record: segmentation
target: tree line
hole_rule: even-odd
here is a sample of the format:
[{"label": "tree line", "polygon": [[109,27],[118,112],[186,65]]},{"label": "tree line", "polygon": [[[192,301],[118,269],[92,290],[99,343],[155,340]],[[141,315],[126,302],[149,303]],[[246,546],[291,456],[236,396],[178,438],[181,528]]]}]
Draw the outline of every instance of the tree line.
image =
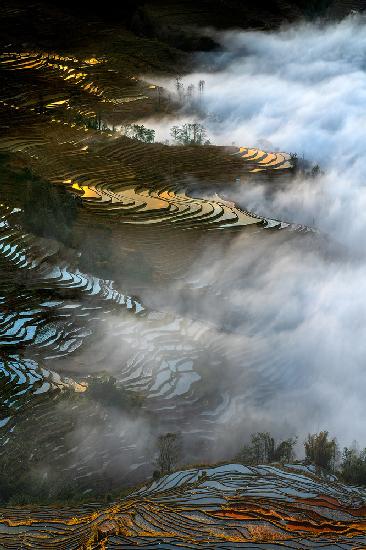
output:
[{"label": "tree line", "polygon": [[[317,473],[330,473],[335,474],[344,482],[359,485],[366,485],[366,448],[359,450],[356,442],[350,447],[339,448],[336,438],[330,436],[328,431],[324,430],[318,433],[308,434],[303,443],[304,447],[305,458],[299,462],[306,465],[313,465]],[[296,458],[295,449],[298,439],[294,437],[278,441],[268,432],[257,432],[250,435],[250,442],[243,445],[233,460],[244,465],[255,465],[276,463],[285,464],[294,462]],[[175,471],[183,462],[183,443],[180,433],[168,433],[158,437],[157,445],[157,457],[155,461],[156,470],[153,475],[155,479]]]}]

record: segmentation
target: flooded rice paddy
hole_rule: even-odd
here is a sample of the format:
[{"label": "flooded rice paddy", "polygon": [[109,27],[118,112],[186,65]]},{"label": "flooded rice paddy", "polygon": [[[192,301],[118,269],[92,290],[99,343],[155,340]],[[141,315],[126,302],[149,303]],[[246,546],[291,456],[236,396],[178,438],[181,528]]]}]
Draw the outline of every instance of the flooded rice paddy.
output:
[{"label": "flooded rice paddy", "polygon": [[[173,432],[182,436],[185,465],[231,460],[251,431],[267,429],[280,436],[317,429],[322,422],[346,432],[351,411],[363,412],[363,323],[365,309],[362,297],[364,274],[363,250],[349,246],[350,236],[362,234],[362,214],[352,199],[353,182],[360,190],[358,162],[347,147],[340,163],[332,164],[324,146],[324,173],[312,144],[304,148],[310,158],[301,158],[303,141],[295,139],[301,119],[298,92],[290,87],[295,129],[285,125],[290,117],[270,85],[266,88],[271,100],[262,99],[268,75],[282,82],[298,70],[292,55],[284,62],[290,73],[283,78],[282,67],[267,65],[267,34],[258,33],[243,63],[242,47],[248,37],[226,37],[226,55],[217,58],[206,95],[181,106],[178,95],[160,87],[162,79],[125,68],[118,56],[8,48],[0,54],[0,73],[3,84],[0,94],[0,149],[2,168],[0,192],[0,385],[1,391],[0,452],[5,468],[15,478],[26,475],[52,499],[67,498],[73,487],[84,497],[140,484],[154,473],[158,435]],[[105,507],[95,504],[58,508],[38,506],[0,509],[0,545],[5,548],[99,548],[162,547],[273,548],[277,542],[286,548],[361,548],[364,543],[364,490],[345,486],[304,466],[250,467],[228,464],[214,468],[191,468],[164,477]],[[145,143],[119,132],[124,123],[156,120],[157,127],[181,121],[189,115],[207,123],[222,145],[179,145],[175,143]],[[259,100],[253,104],[253,89],[246,90],[249,104],[258,106],[257,125],[272,138],[267,144],[253,131],[251,118],[232,92],[218,107],[212,96],[223,74],[241,83],[241,75],[233,73],[234,60],[249,78],[254,56],[262,59],[261,78],[253,83]],[[346,159],[349,197],[339,192],[339,173]],[[274,49],[283,54],[283,42],[297,41],[291,34],[274,36]],[[329,120],[315,127],[319,151],[322,133],[336,127]],[[344,64],[349,68],[363,72],[346,49]],[[350,108],[339,123],[342,131],[353,116]],[[364,431],[362,420],[353,423],[357,437]],[[237,145],[227,138],[231,123],[234,137],[242,139]],[[357,376],[344,377],[344,364]],[[348,223],[346,232],[336,223],[340,218]],[[335,61],[318,48],[319,57]],[[224,118],[227,107],[236,115]],[[329,48],[332,44],[332,30],[328,30]],[[286,130],[279,135],[278,120]]]}]

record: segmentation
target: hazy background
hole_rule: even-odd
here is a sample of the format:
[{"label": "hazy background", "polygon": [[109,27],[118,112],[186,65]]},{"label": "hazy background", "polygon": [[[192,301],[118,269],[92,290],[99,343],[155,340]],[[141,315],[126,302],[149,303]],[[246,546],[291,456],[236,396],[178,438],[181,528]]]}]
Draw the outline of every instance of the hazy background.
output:
[{"label": "hazy background", "polygon": [[[187,279],[193,284],[211,289],[209,294],[198,303],[184,294],[184,306],[179,302],[180,290],[186,281],[176,282],[177,298],[174,306],[189,315],[190,309],[212,323],[229,359],[216,383],[232,387],[231,399],[217,420],[217,446],[228,449],[226,440],[236,441],[256,429],[269,429],[278,435],[298,434],[301,440],[308,431],[327,429],[344,445],[357,438],[362,446],[366,443],[365,413],[366,305],[366,270],[364,248],[366,199],[363,162],[366,139],[365,109],[366,101],[366,29],[363,19],[353,16],[339,23],[298,25],[275,32],[241,32],[213,33],[223,46],[224,52],[201,56],[197,62],[211,71],[199,69],[181,80],[186,86],[205,80],[204,96],[189,107],[183,107],[180,121],[193,120],[190,109],[199,106],[202,114],[198,118],[206,127],[214,144],[261,146],[265,149],[293,152],[320,166],[325,173],[315,178],[300,177],[288,184],[267,184],[242,181],[229,196],[239,204],[261,215],[316,227],[322,236],[313,240],[281,234],[238,235],[230,246],[223,246],[219,261],[211,259],[218,254],[208,246],[202,257],[191,269]],[[160,139],[166,139],[173,121],[152,122]],[[164,81],[173,94],[175,83]]]},{"label": "hazy background", "polygon": [[[357,16],[331,25],[305,24],[275,32],[233,32],[213,35],[222,43],[223,51],[199,56],[196,73],[183,77],[184,86],[205,80],[204,94],[184,106],[177,120],[144,120],[145,125],[157,129],[157,139],[166,139],[173,124],[197,119],[206,126],[210,137],[215,144],[253,146],[296,153],[313,164],[319,164],[324,173],[316,177],[300,175],[290,182],[266,182],[251,178],[225,188],[215,187],[217,192],[256,214],[316,228],[317,232],[306,235],[292,231],[246,230],[234,234],[224,231],[204,233],[200,247],[178,228],[156,234],[149,251],[152,270],[159,264],[172,274],[161,281],[153,276],[136,291],[149,314],[137,321],[134,316],[113,314],[104,319],[75,361],[56,362],[55,371],[78,376],[103,371],[114,376],[124,388],[144,395],[142,411],[131,418],[123,412],[108,411],[111,437],[104,437],[105,427],[82,417],[70,441],[80,441],[76,457],[79,462],[90,462],[90,448],[114,452],[115,476],[145,464],[154,469],[154,450],[159,435],[171,431],[183,433],[185,463],[231,459],[254,431],[270,431],[277,438],[299,435],[298,456],[302,455],[302,443],[307,433],[328,430],[345,446],[356,439],[365,447],[366,331],[366,266],[364,248],[366,198],[362,166],[365,137],[366,73],[366,28]],[[201,182],[189,182],[189,186],[201,197]],[[174,93],[175,82],[160,81]],[[135,292],[125,277],[126,293]],[[120,246],[126,245],[126,237],[121,233]]]}]

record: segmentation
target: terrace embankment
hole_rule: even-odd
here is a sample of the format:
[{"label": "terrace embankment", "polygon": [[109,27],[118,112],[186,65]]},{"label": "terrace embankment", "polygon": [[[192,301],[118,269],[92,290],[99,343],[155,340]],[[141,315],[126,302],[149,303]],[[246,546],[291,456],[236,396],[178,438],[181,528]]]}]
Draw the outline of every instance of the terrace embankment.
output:
[{"label": "terrace embankment", "polygon": [[[1,104],[1,119],[6,130],[0,141],[1,150],[16,156],[36,174],[57,185],[62,185],[81,198],[85,212],[106,215],[109,221],[131,224],[170,224],[184,228],[198,228],[209,229],[245,226],[262,221],[224,201],[193,198],[186,195],[186,187],[194,181],[202,185],[223,182],[227,185],[238,177],[253,174],[274,177],[292,170],[290,159],[284,154],[269,154],[256,150],[206,146],[184,147],[142,143],[138,140],[120,136],[103,121],[121,111],[128,118],[135,105],[151,105],[157,100],[152,97],[151,85],[138,81],[136,77],[130,77],[130,88],[116,87],[117,80],[107,60],[89,59],[79,60],[75,57],[44,53],[24,52],[3,54],[0,60],[0,67],[8,81]],[[166,109],[173,108],[166,97]]]},{"label": "terrace embankment", "polygon": [[[262,238],[314,238],[308,228],[259,217],[220,197],[220,187],[229,187],[239,179],[244,186],[259,178],[269,183],[292,178],[293,166],[286,153],[271,153],[245,147],[181,146],[146,143],[119,134],[118,126],[147,116],[170,117],[179,107],[166,91],[142,78],[140,73],[179,72],[188,60],[183,52],[162,41],[140,35],[126,24],[106,22],[91,14],[80,24],[80,16],[50,8],[36,4],[37,23],[25,4],[15,4],[2,12],[2,25],[7,27],[0,64],[3,85],[0,94],[0,150],[4,155],[1,176],[0,260],[1,320],[1,389],[4,395],[1,425],[1,453],[2,499],[43,496],[54,498],[71,494],[91,495],[143,479],[153,469],[151,444],[160,431],[182,429],[195,448],[211,444],[221,411],[231,403],[265,397],[286,378],[288,365],[280,355],[262,358],[248,345],[244,353],[235,346],[226,354],[225,332],[217,333],[202,311],[187,316],[169,307],[168,298],[178,279],[182,295],[208,296],[215,305],[226,301],[223,289],[208,288],[184,278],[190,267],[212,243],[212,258],[238,234],[248,244],[253,235]],[[124,394],[113,404],[91,389],[94,376],[102,378],[108,396]],[[226,381],[218,388],[214,382],[224,367],[239,382],[234,390]],[[251,388],[251,382],[260,375],[263,380],[257,392]],[[235,376],[235,370],[245,361],[246,370]],[[69,43],[62,34],[61,28],[71,35]],[[84,532],[90,536],[88,518]]]},{"label": "terrace embankment", "polygon": [[104,507],[94,504],[67,509],[63,507],[9,507],[1,510],[0,527],[0,543],[4,549],[18,548],[22,545],[37,549],[54,547],[75,550],[82,548],[103,549],[147,547],[152,548],[246,548],[250,549],[286,547],[290,549],[311,548],[362,548],[365,544],[365,491],[344,486],[331,477],[318,477],[312,469],[301,465],[245,467],[239,464],[227,464],[222,466],[178,471],[132,493],[123,499]]}]

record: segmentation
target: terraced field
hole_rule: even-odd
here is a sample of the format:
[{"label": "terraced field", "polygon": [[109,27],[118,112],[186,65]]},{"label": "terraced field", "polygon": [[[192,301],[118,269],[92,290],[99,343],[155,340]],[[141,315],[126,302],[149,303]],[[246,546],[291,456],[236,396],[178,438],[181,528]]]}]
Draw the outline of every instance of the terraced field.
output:
[{"label": "terraced field", "polygon": [[[67,388],[84,394],[88,387],[88,375],[102,373],[106,368],[127,391],[144,397],[142,413],[159,420],[159,428],[174,429],[178,426],[191,439],[211,441],[222,411],[231,403],[258,399],[258,395],[249,389],[250,380],[258,376],[258,362],[262,362],[263,381],[260,391],[261,397],[282,380],[287,368],[281,361],[281,354],[269,363],[260,359],[249,346],[246,352],[246,371],[241,374],[243,381],[235,393],[223,383],[218,390],[207,383],[215,370],[218,376],[224,363],[230,371],[238,368],[244,359],[240,348],[227,356],[224,340],[204,322],[183,317],[167,312],[149,311],[138,299],[120,292],[111,281],[89,275],[77,269],[77,259],[64,247],[53,240],[38,238],[23,232],[19,226],[20,209],[2,206],[0,239],[2,315],[1,324],[2,368],[2,453],[10,452],[9,448],[25,430],[32,433],[34,449],[38,447],[38,426],[58,435],[69,428],[56,404]],[[88,489],[96,457],[87,454],[83,468],[76,459],[80,445],[84,447],[86,443],[51,437],[47,445],[48,460],[67,465],[84,489]],[[116,437],[115,429],[105,427],[104,433],[110,443],[100,447],[97,453],[99,467],[106,471],[123,451],[125,459],[125,472],[135,469],[136,457],[133,452],[131,460],[127,459],[131,442],[124,433],[120,439]],[[139,465],[152,469],[146,449],[139,452]],[[73,405],[76,416],[86,414],[82,401]],[[107,427],[111,421],[108,415],[97,423]],[[213,299],[221,300],[225,297],[219,293]],[[195,418],[195,428],[191,431],[191,419]]]},{"label": "terraced field", "polygon": [[[233,414],[270,397],[274,390],[299,382],[288,380],[290,366],[283,349],[270,350],[252,338],[243,346],[242,334],[234,332],[231,318],[216,322],[208,317],[204,304],[213,304],[218,308],[228,300],[227,289],[192,279],[191,267],[210,249],[212,262],[237,237],[250,247],[253,239],[290,239],[317,238],[311,228],[279,220],[263,218],[224,198],[226,189],[240,180],[242,186],[258,180],[269,185],[292,178],[295,169],[290,155],[240,147],[184,146],[147,143],[124,136],[116,128],[149,116],[173,116],[177,106],[170,97],[131,69],[134,62],[123,64],[117,51],[108,56],[88,52],[44,51],[26,46],[19,50],[8,46],[0,56],[0,74],[3,84],[0,93],[0,147],[2,170],[0,181],[0,387],[2,396],[0,428],[0,496],[4,501],[14,495],[5,478],[10,477],[19,494],[39,488],[44,499],[69,498],[69,494],[98,495],[138,483],[153,473],[158,434],[179,430],[187,447],[187,461],[192,463],[198,452],[208,457],[218,433],[224,433]],[[80,548],[92,539],[95,548],[113,548],[155,544],[152,517],[160,518],[164,500],[171,490],[158,486],[103,511],[95,506],[60,512],[63,519],[40,524],[47,516],[46,508],[35,512],[35,522],[30,509],[19,509],[18,524],[13,525],[12,508],[0,518],[0,547],[53,547],[55,535],[60,548]],[[177,509],[161,528],[162,542],[171,531],[170,544],[188,544],[188,532],[196,533],[189,544],[230,543],[237,537],[250,537],[250,528],[240,532],[225,526],[229,520],[193,506],[188,514]],[[200,481],[194,475],[187,480],[198,492],[205,474],[199,471]],[[184,517],[182,531],[170,527],[182,512]],[[180,303],[171,302],[178,284]],[[202,522],[203,532],[198,536],[197,522]],[[207,499],[220,498],[208,492]],[[28,528],[21,526],[27,515]],[[228,350],[228,333],[233,344]]]},{"label": "terraced field", "polygon": [[[240,350],[233,350],[228,358],[223,337],[203,318],[194,318],[165,308],[155,295],[150,308],[134,295],[142,295],[155,284],[168,292],[177,279],[184,280],[184,273],[213,239],[229,242],[234,232],[260,233],[264,230],[283,229],[290,234],[308,233],[308,228],[261,218],[206,190],[216,181],[234,182],[238,175],[246,177],[267,158],[265,153],[247,162],[235,149],[211,146],[189,147],[148,144],[120,135],[102,122],[129,116],[132,102],[149,105],[152,101],[150,84],[124,74],[116,76],[107,59],[37,52],[4,53],[0,58],[0,70],[5,80],[0,107],[0,149],[10,167],[10,176],[3,176],[0,236],[0,256],[2,309],[1,328],[1,386],[4,397],[1,422],[2,460],[19,453],[19,439],[30,441],[20,454],[37,478],[39,456],[47,456],[47,475],[54,495],[58,495],[61,487],[72,483],[81,493],[107,486],[112,475],[116,486],[142,479],[153,470],[150,445],[135,445],[132,428],[120,429],[115,412],[103,402],[95,405],[91,376],[112,375],[118,389],[143,399],[135,418],[152,434],[179,428],[193,447],[203,442],[210,447],[221,413],[234,402],[238,406],[246,400],[255,401],[260,396],[248,390],[251,379],[258,377],[258,356],[248,347],[243,383],[235,393],[223,384],[219,391],[206,383],[214,371],[219,376],[223,364],[235,372],[244,360]],[[287,372],[280,355],[271,365],[265,362],[262,369],[261,397],[282,381]],[[212,300],[226,300],[221,290],[203,289],[185,281],[187,293],[212,293]],[[35,215],[35,229],[24,229],[24,215],[33,217],[28,201],[46,209]],[[63,199],[62,188],[73,198],[60,217],[55,210]],[[83,417],[87,426],[94,425],[89,435],[78,436]],[[205,197],[191,192],[195,179],[199,182]],[[48,222],[40,226],[38,218],[45,211]],[[127,113],[116,112],[127,104]],[[272,173],[273,162],[265,172]]]},{"label": "terraced field", "polygon": [[[281,399],[313,384],[296,353],[296,340],[287,337],[280,306],[274,316],[284,336],[273,344],[262,317],[253,314],[251,288],[243,289],[244,272],[236,270],[235,259],[244,251],[259,252],[293,244],[314,249],[322,238],[316,230],[294,221],[266,218],[236,203],[242,187],[260,183],[270,194],[275,187],[290,184],[299,166],[294,155],[246,147],[150,143],[127,137],[123,129],[150,119],[173,123],[189,113],[193,119],[211,120],[203,105],[184,105],[155,82],[185,71],[188,55],[170,43],[174,25],[163,38],[147,26],[161,16],[161,22],[206,20],[208,7],[159,3],[136,11],[127,25],[99,17],[98,12],[73,16],[73,9],[35,4],[33,10],[17,0],[0,13],[6,37],[0,44],[0,394],[0,548],[100,550],[123,548],[326,548],[365,548],[365,489],[347,486],[302,464],[247,467],[240,464],[197,466],[163,475],[179,467],[231,460],[247,433],[252,411],[261,410],[265,418],[274,397]],[[182,455],[165,471],[158,459],[161,437],[173,434],[180,442]],[[52,29],[58,27],[68,36],[53,45]],[[247,12],[256,27],[256,8]],[[45,29],[38,36],[38,15]],[[176,42],[189,40],[182,30]],[[286,265],[280,275],[286,285]],[[282,18],[274,14],[273,25]]]},{"label": "terraced field", "polygon": [[[113,214],[113,219],[127,224],[173,224],[183,228],[197,228],[209,229],[249,225],[260,221],[253,215],[221,201],[193,199],[185,193],[187,179],[192,178],[208,181],[222,177],[233,177],[239,173],[264,172],[268,173],[293,168],[287,154],[269,154],[255,150],[240,148],[239,157],[217,147],[169,147],[158,144],[150,145],[116,135],[108,130],[93,130],[87,122],[97,119],[99,127],[107,128],[101,119],[116,116],[115,105],[139,101],[149,101],[149,96],[140,94],[142,90],[149,93],[150,87],[130,76],[128,89],[122,86],[116,89],[116,77],[106,60],[92,58],[83,60],[57,54],[26,52],[3,54],[0,58],[0,68],[7,81],[6,94],[13,88],[13,94],[2,99],[1,119],[5,125],[11,115],[12,124],[0,139],[0,150],[24,155],[34,171],[50,181],[68,186],[84,200],[86,209],[98,214]],[[19,93],[19,88],[23,89],[27,81],[27,91]]]},{"label": "terraced field", "polygon": [[258,149],[250,148],[240,147],[238,154],[245,162],[245,163],[249,168],[250,173],[266,172],[271,171],[284,170],[284,171],[293,169],[293,164],[291,160],[291,155],[287,153],[268,153]]},{"label": "terraced field", "polygon": [[[290,235],[309,231],[306,227],[261,218],[221,198],[218,193],[207,194],[204,189],[215,181],[234,182],[238,175],[244,179],[259,170],[270,178],[272,173],[291,172],[292,164],[286,154],[269,154],[255,150],[209,146],[189,147],[148,144],[123,136],[108,128],[130,118],[132,104],[149,109],[156,100],[151,84],[116,68],[116,60],[36,51],[7,52],[0,56],[0,69],[4,82],[0,104],[0,152],[5,153],[16,178],[2,181],[0,256],[2,308],[1,329],[2,386],[4,393],[2,424],[3,457],[13,448],[21,434],[38,434],[41,421],[47,434],[63,433],[58,442],[51,434],[46,445],[49,462],[56,471],[67,470],[82,492],[95,486],[106,472],[119,471],[119,454],[124,453],[124,472],[121,483],[129,473],[151,471],[150,449],[134,447],[128,433],[117,434],[112,415],[104,406],[93,412],[88,405],[90,377],[107,372],[130,394],[144,397],[140,421],[155,417],[160,430],[179,429],[193,440],[211,442],[218,418],[229,404],[258,399],[256,392],[233,392],[223,384],[219,391],[206,383],[214,370],[219,374],[222,363],[235,370],[244,361],[240,350],[233,351],[228,359],[223,339],[203,318],[192,319],[156,304],[158,292],[150,308],[128,292],[119,290],[127,286],[142,295],[152,284],[168,286],[183,276],[218,229],[217,239],[230,242],[232,230],[249,233],[285,229]],[[67,244],[52,237],[38,236],[23,228],[25,206],[36,180],[15,180],[25,169],[51,186],[39,202],[49,209],[52,188],[66,190],[75,200],[76,216],[67,233]],[[91,441],[74,441],[76,416],[92,418],[103,433],[96,451]],[[281,365],[281,352],[276,360],[263,365],[262,396],[285,377],[286,365]],[[258,359],[248,347],[243,388],[257,375]],[[75,391],[72,420],[57,413],[70,391]],[[212,300],[226,300],[221,291],[197,288],[186,281],[186,293],[212,292]],[[24,460],[30,459],[43,444],[36,435]],[[65,224],[64,218],[49,217],[49,224]],[[203,189],[203,197],[193,192],[196,180]],[[107,275],[92,275],[94,269]],[[135,479],[147,474],[137,473]]]},{"label": "terraced field", "polygon": [[269,466],[247,467],[236,463],[212,468],[185,470],[167,476],[101,509],[96,504],[72,509],[46,507],[1,508],[0,531],[0,543],[4,549],[33,548],[97,549],[132,548],[257,548],[276,548],[301,549],[305,548],[348,549],[363,548],[366,542],[364,531],[366,491],[341,485],[333,478],[319,478],[311,468],[299,465],[288,465],[282,468]]}]

